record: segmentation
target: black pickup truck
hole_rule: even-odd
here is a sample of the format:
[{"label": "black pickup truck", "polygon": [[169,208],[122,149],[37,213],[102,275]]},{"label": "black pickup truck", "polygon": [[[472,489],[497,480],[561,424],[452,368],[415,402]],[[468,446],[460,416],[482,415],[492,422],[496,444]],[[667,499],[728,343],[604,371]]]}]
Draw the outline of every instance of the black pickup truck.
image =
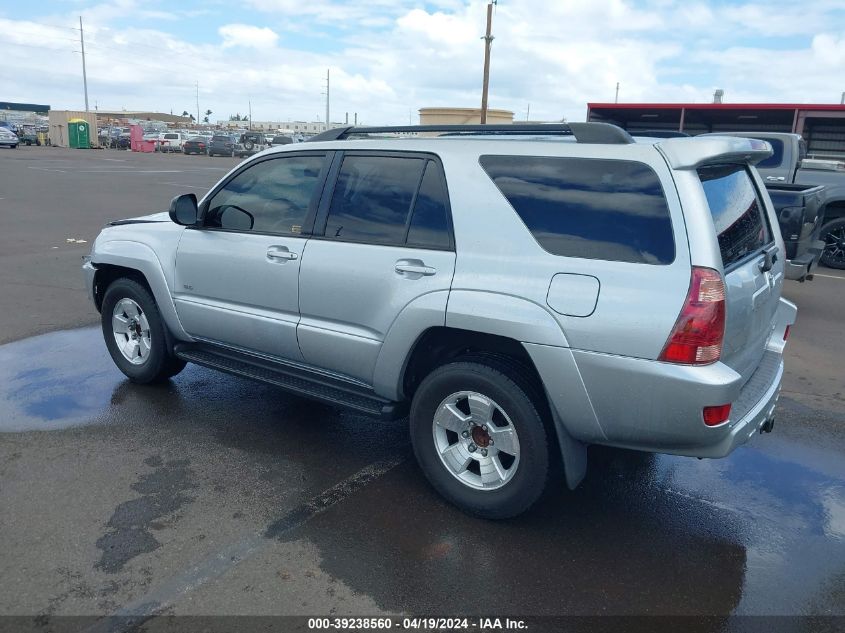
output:
[{"label": "black pickup truck", "polygon": [[823,208],[824,185],[780,184],[767,184],[766,188],[771,198],[778,217],[780,227],[786,250],[786,263],[785,274],[787,278],[800,281],[811,280],[824,248],[824,243],[820,237],[824,217]]},{"label": "black pickup truck", "polygon": [[[807,187],[824,186],[820,192],[820,208],[816,214],[808,213],[803,222],[804,230],[791,232],[780,226],[789,251],[790,236],[797,235],[796,256],[801,259],[803,249],[820,247],[820,260],[822,265],[845,270],[845,162],[838,160],[823,160],[808,158],[805,141],[798,134],[748,131],[744,132],[721,132],[716,134],[748,137],[770,142],[774,154],[756,166],[770,193],[792,185]],[[780,197],[779,201],[795,208],[801,203]],[[812,235],[807,235],[807,225],[815,222]],[[776,209],[780,203],[772,196]],[[812,274],[812,266],[807,269],[807,274]],[[814,233],[818,227],[818,236]]]}]

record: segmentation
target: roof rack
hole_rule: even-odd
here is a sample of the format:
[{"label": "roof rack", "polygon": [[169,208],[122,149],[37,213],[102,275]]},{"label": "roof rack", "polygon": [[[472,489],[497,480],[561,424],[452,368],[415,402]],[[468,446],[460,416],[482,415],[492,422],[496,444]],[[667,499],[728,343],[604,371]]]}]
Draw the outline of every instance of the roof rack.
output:
[{"label": "roof rack", "polygon": [[565,124],[498,124],[392,126],[380,127],[365,127],[347,126],[330,129],[307,139],[311,142],[345,140],[355,136],[364,136],[380,134],[415,133],[437,132],[450,136],[475,136],[479,135],[526,136],[546,135],[563,136],[573,136],[578,143],[607,144],[630,144],[635,142],[631,135],[620,127],[611,124],[595,122],[587,123],[578,122]]}]

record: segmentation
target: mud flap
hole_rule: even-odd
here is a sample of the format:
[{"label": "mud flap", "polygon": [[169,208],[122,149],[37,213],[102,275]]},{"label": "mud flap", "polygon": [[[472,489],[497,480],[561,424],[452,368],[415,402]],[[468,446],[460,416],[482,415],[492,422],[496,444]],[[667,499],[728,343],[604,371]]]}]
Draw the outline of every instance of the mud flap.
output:
[{"label": "mud flap", "polygon": [[552,406],[551,406],[553,419],[562,457],[567,485],[570,490],[574,490],[585,477],[587,465],[587,445],[573,438],[568,432],[564,424]]}]

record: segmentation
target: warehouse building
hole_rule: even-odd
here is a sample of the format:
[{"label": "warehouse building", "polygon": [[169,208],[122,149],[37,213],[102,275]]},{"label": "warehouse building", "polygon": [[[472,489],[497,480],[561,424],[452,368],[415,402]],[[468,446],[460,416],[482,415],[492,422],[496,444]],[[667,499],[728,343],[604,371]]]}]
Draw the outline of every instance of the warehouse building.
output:
[{"label": "warehouse building", "polygon": [[588,103],[587,121],[606,122],[615,124],[633,133],[648,130],[679,131],[694,135],[711,132],[740,131],[752,131],[789,132],[801,134],[807,143],[809,153],[812,157],[845,159],[845,104],[800,104],[660,103]]}]

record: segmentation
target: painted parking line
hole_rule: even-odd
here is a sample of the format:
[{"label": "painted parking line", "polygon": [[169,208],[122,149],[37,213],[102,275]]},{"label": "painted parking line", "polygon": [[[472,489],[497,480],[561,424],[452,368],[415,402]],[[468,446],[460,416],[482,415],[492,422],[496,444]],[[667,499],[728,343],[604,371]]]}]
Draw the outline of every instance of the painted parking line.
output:
[{"label": "painted parking line", "polygon": [[845,281],[845,277],[832,275],[824,274],[814,273],[814,277],[819,277],[832,279],[836,279]]},{"label": "painted parking line", "polygon": [[119,633],[136,630],[139,624],[153,617],[192,591],[221,576],[244,560],[250,558],[285,534],[295,529],[349,497],[405,461],[405,456],[376,461],[370,464],[315,497],[296,507],[272,523],[262,533],[253,533],[238,542],[232,543],[181,573],[166,580],[150,591],[130,602],[120,609],[86,629],[82,633]]},{"label": "painted parking line", "polygon": [[206,190],[206,191],[210,189],[210,187],[204,186],[198,186],[181,183],[171,182],[159,182],[156,184],[163,185],[168,185],[178,187],[191,188],[201,190]]}]

